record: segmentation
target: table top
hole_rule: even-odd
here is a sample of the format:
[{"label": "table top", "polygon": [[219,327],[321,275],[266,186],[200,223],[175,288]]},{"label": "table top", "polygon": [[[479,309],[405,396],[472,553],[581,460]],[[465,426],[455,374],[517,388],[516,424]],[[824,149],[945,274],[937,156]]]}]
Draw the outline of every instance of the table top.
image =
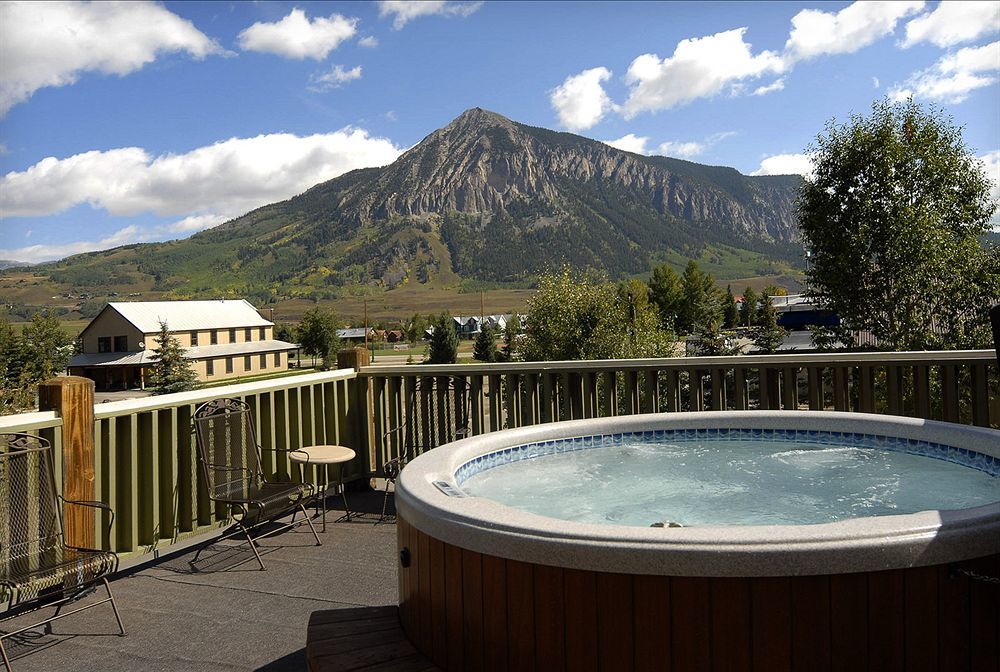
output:
[{"label": "table top", "polygon": [[352,460],[356,455],[355,451],[347,447],[338,445],[319,445],[317,446],[307,446],[295,451],[289,452],[289,459],[293,462],[297,463],[318,464],[334,464],[346,462]]}]

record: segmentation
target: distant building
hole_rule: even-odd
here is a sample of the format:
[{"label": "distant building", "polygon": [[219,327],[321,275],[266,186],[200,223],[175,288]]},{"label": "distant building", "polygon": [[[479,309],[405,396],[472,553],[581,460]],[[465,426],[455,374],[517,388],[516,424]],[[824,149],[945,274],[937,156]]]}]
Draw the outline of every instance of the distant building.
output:
[{"label": "distant building", "polygon": [[255,308],[244,300],[117,302],[108,304],[81,333],[82,353],[75,355],[69,363],[69,373],[94,379],[98,390],[145,388],[148,370],[154,362],[161,322],[165,322],[172,336],[178,339],[201,382],[205,382],[288,369],[287,354],[299,346],[273,339],[273,323],[261,317]]},{"label": "distant building", "polygon": [[772,304],[775,308],[777,315],[777,321],[778,325],[790,330],[803,330],[811,326],[838,326],[841,322],[839,316],[827,310],[823,310],[814,304],[804,295],[788,295],[771,297]]},{"label": "distant building", "polygon": [[336,333],[339,338],[346,343],[361,344],[365,343],[367,333],[367,340],[374,341],[375,330],[371,328],[358,327],[360,328],[350,328],[338,329]]}]

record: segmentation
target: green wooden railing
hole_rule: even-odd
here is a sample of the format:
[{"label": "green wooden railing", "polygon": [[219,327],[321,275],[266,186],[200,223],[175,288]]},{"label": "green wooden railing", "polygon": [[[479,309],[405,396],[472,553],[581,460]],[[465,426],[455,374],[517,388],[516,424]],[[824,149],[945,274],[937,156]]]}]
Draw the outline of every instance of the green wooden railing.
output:
[{"label": "green wooden railing", "polygon": [[[99,404],[94,407],[94,498],[109,504],[115,511],[114,529],[105,544],[120,554],[124,563],[159,554],[192,537],[212,533],[227,523],[227,508],[209,501],[198,462],[191,421],[197,405],[222,396],[242,398],[252,407],[266,473],[297,481],[301,473],[284,457],[278,460],[268,448],[289,449],[332,442],[355,447],[363,457],[346,466],[344,480],[368,478],[367,451],[352,428],[351,414],[360,411],[354,400],[354,370],[340,370],[140,399]],[[63,483],[62,419],[54,411],[0,417],[0,432],[30,432],[51,441],[57,483]],[[312,466],[303,474],[307,481],[323,484],[332,475]],[[97,529],[107,527],[106,513],[95,512]]]},{"label": "green wooden railing", "polygon": [[[451,376],[465,382],[457,406],[470,409],[473,434],[568,419],[689,410],[767,409],[828,409],[895,414],[986,426],[1000,426],[997,363],[993,351],[816,354],[595,361],[384,367],[372,366],[296,376],[192,392],[95,405],[93,425],[93,473],[82,476],[92,483],[93,497],[111,505],[117,514],[107,545],[131,564],[211,534],[227,523],[227,510],[208,501],[191,430],[191,418],[198,404],[226,395],[246,400],[253,410],[260,442],[265,449],[336,443],[353,447],[359,457],[345,468],[345,481],[378,476],[385,461],[400,454],[402,434],[386,432],[403,424],[415,380]],[[64,473],[64,448],[70,445],[67,426],[56,411],[0,417],[0,432],[28,431],[52,442],[56,477],[67,484],[73,475]],[[426,387],[415,408],[424,423],[442,423],[431,415],[449,406]],[[286,460],[264,450],[265,469],[280,478],[300,479],[299,471]],[[310,470],[303,477],[320,485],[333,474]],[[107,521],[95,512],[95,529],[103,529]]]},{"label": "green wooden railing", "polygon": [[[470,395],[472,434],[563,420],[658,412],[769,409],[812,409],[894,414],[983,426],[1000,426],[1000,405],[997,393],[997,359],[992,350],[968,351],[881,353],[824,353],[628,360],[365,367],[358,374],[370,380],[373,395],[372,468],[377,473],[385,461],[400,455],[402,434],[385,432],[404,423],[414,379],[452,376],[466,384],[458,386]],[[419,398],[415,410],[422,417],[448,405],[438,404],[428,410]]]}]

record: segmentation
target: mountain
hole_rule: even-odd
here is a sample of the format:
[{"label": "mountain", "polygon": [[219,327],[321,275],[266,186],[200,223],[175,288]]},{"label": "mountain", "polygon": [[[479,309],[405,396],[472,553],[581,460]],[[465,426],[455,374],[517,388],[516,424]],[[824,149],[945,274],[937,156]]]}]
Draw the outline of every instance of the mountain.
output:
[{"label": "mountain", "polygon": [[8,268],[21,268],[25,267],[32,266],[32,263],[13,260],[0,259],[0,270]]},{"label": "mountain", "polygon": [[356,170],[316,186],[290,200],[265,206],[222,225],[180,241],[136,245],[77,256],[40,267],[54,281],[75,286],[138,288],[185,296],[214,295],[229,290],[261,301],[276,297],[303,296],[329,298],[358,285],[392,288],[405,283],[457,284],[461,282],[521,283],[562,263],[603,269],[612,277],[643,273],[660,261],[709,253],[740,258],[769,272],[798,264],[801,253],[793,208],[801,179],[796,176],[746,177],[734,169],[624,152],[588,138],[520,124],[494,113],[474,107],[430,135],[387,167]]}]

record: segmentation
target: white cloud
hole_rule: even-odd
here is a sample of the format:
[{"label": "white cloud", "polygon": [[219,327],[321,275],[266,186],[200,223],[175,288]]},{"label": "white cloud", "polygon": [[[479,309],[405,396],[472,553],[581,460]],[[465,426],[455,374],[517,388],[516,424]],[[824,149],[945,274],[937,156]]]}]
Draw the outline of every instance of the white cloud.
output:
[{"label": "white cloud", "polygon": [[880,88],[880,81],[878,77],[873,76],[872,79],[872,83],[874,88],[876,89]]},{"label": "white cloud", "polygon": [[378,46],[379,42],[377,38],[373,36],[365,36],[358,40],[358,45],[362,47],[369,48],[374,48]]},{"label": "white cloud", "polygon": [[[996,150],[979,157],[984,164],[986,174],[992,182],[990,195],[994,202],[1000,203],[1000,150]],[[1000,210],[995,215],[994,220],[1000,220]]]},{"label": "white cloud", "polygon": [[550,92],[550,103],[557,113],[561,124],[571,130],[581,130],[589,128],[598,123],[609,110],[616,108],[603,89],[602,83],[611,77],[612,72],[603,66],[582,71],[578,74],[568,77],[563,83]]},{"label": "white cloud", "polygon": [[400,30],[409,22],[420,17],[434,15],[467,17],[480,9],[483,4],[483,1],[463,2],[440,0],[381,0],[377,3],[379,10],[379,16],[383,18],[389,16],[393,16],[393,26],[394,30]]},{"label": "white cloud", "polygon": [[706,143],[692,142],[680,142],[668,141],[660,144],[657,151],[664,156],[671,156],[684,159],[693,157],[702,154],[707,148]]},{"label": "white cloud", "polygon": [[165,53],[184,52],[198,59],[215,54],[227,54],[216,41],[203,34],[189,21],[181,18],[159,5],[145,2],[108,3],[56,2],[2,2],[0,10],[0,117],[14,105],[26,101],[40,88],[65,86],[75,83],[84,71],[123,76],[140,69]]},{"label": "white cloud", "polygon": [[950,103],[960,103],[967,99],[970,93],[976,89],[989,86],[997,81],[996,73],[1000,70],[1000,40],[987,45],[962,49],[954,53],[945,55],[931,67],[914,73],[902,84],[894,85],[889,91],[890,100],[900,101],[911,97],[938,100]]},{"label": "white cloud", "polygon": [[167,224],[142,227],[131,224],[107,238],[54,245],[36,245],[18,249],[0,250],[0,257],[28,261],[39,261],[131,243],[172,238],[215,226],[257,207],[289,198],[313,186],[356,168],[389,164],[403,151],[388,140],[369,136],[365,130],[348,128],[331,133],[301,137],[288,134],[273,134],[247,138],[235,138],[178,155],[170,154],[154,157],[137,147],[88,152],[63,159],[47,158],[21,172],[11,172],[0,179],[0,218],[48,216],[84,203],[118,217],[150,212],[163,216],[181,216],[179,220]]},{"label": "white cloud", "polygon": [[925,40],[939,47],[944,48],[975,40],[982,36],[1000,31],[1000,5],[994,1],[964,1],[952,0],[945,2],[939,2],[935,10],[915,18],[907,23],[905,39],[901,43],[901,47],[908,48]]},{"label": "white cloud", "polygon": [[762,96],[772,92],[784,90],[784,78],[780,78],[768,85],[760,86],[754,90],[752,95],[757,96]]},{"label": "white cloud", "polygon": [[620,150],[644,155],[649,153],[646,146],[650,138],[643,136],[637,136],[630,133],[616,140],[609,140],[603,141],[603,143]]},{"label": "white cloud", "polygon": [[760,167],[750,174],[755,176],[766,175],[786,175],[797,174],[805,176],[811,175],[813,170],[813,161],[807,154],[781,154],[764,158],[761,162]]},{"label": "white cloud", "polygon": [[370,137],[365,130],[348,128],[335,132],[302,137],[283,133],[231,139],[178,155],[170,154],[154,157],[137,147],[88,152],[61,159],[49,157],[20,172],[11,172],[0,179],[0,217],[51,215],[85,203],[117,216],[131,216],[148,211],[161,215],[237,215],[268,203],[283,200],[352,169],[391,163],[402,151],[387,139]]},{"label": "white cloud", "polygon": [[822,55],[853,53],[892,33],[900,20],[922,9],[925,4],[921,1],[881,1],[877,2],[856,2],[836,13],[812,9],[806,9],[799,12],[792,18],[792,29],[785,47],[785,57],[790,62],[817,57]]},{"label": "white cloud", "polygon": [[294,59],[307,59],[322,60],[343,42],[355,35],[358,19],[345,17],[335,13],[326,18],[318,17],[310,20],[302,10],[296,8],[278,22],[272,23],[257,22],[242,31],[238,36],[239,45],[242,50],[270,53]]},{"label": "white cloud", "polygon": [[359,65],[346,71],[342,65],[333,65],[330,70],[321,74],[315,74],[310,77],[310,84],[309,89],[318,92],[323,92],[338,88],[345,83],[362,78],[362,67]]},{"label": "white cloud", "polygon": [[704,97],[716,95],[728,86],[733,86],[746,79],[756,78],[769,73],[781,74],[785,69],[780,55],[767,51],[752,55],[751,46],[742,39],[747,28],[740,28],[704,37],[682,40],[676,47],[672,57],[661,59],[656,54],[644,54],[634,59],[625,77],[631,88],[629,96],[623,107],[626,118],[631,118],[641,112],[668,109]]}]

